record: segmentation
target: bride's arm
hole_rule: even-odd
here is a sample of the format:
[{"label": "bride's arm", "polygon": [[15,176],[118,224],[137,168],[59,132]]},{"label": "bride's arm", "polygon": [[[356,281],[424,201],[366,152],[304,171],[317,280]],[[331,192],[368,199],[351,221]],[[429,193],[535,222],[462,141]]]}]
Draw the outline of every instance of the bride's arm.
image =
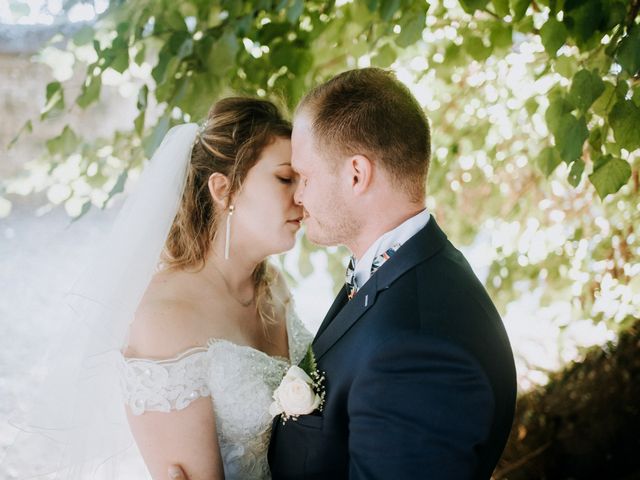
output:
[{"label": "bride's arm", "polygon": [[[125,352],[125,357],[136,357],[128,360],[129,375],[148,375],[138,383],[138,378],[134,378],[133,385],[140,385],[138,392],[132,392],[126,408],[131,430],[146,464],[154,480],[166,480],[168,468],[172,465],[180,465],[190,480],[216,480],[224,478],[222,462],[218,443],[213,405],[206,386],[206,368],[201,361],[206,356],[202,351],[185,357],[176,356],[198,343],[196,326],[189,322],[190,312],[181,305],[163,302],[162,304],[148,302],[140,308],[131,327],[128,347]],[[187,385],[181,385],[186,370],[191,382],[196,381],[176,401],[174,393]],[[169,361],[140,360],[174,358]]]},{"label": "bride's arm", "polygon": [[190,480],[206,480],[223,479],[224,475],[217,438],[211,399],[206,396],[192,402],[184,410],[174,410],[168,413],[149,411],[139,415],[132,414],[129,408],[127,413],[132,432],[146,464],[154,480],[165,480],[170,466],[179,464]]}]

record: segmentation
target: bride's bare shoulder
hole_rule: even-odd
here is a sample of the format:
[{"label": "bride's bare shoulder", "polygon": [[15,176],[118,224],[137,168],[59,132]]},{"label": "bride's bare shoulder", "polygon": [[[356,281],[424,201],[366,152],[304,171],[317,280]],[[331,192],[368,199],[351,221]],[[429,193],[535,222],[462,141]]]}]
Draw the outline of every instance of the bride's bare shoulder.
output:
[{"label": "bride's bare shoulder", "polygon": [[288,304],[291,299],[291,293],[284,272],[276,266],[269,264],[268,266],[271,279],[272,279],[272,291],[275,296],[279,299],[282,304]]},{"label": "bride's bare shoulder", "polygon": [[173,357],[192,347],[200,346],[202,342],[200,326],[202,322],[200,309],[197,303],[192,297],[192,288],[188,274],[181,272],[161,272],[154,275],[138,306],[133,320],[129,329],[129,336],[124,355],[128,357],[160,359]]}]

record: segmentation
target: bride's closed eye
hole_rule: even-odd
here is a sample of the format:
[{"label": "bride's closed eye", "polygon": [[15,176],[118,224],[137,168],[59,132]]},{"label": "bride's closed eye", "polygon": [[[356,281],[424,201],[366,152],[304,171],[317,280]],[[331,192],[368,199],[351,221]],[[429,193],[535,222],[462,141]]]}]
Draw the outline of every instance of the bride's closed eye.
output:
[{"label": "bride's closed eye", "polygon": [[277,180],[284,184],[290,184],[293,182],[293,178],[290,177],[276,176]]}]

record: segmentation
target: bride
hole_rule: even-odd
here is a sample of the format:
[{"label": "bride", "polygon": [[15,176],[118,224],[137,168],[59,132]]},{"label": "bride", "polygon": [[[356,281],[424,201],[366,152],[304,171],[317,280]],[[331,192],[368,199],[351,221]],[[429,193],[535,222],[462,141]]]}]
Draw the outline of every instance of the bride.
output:
[{"label": "bride", "polygon": [[271,419],[268,410],[272,394],[290,363],[299,363],[312,337],[291,312],[289,293],[281,275],[265,261],[269,255],[293,248],[303,209],[292,201],[297,181],[291,166],[290,126],[269,102],[233,97],[215,104],[205,127],[194,144],[182,200],[168,236],[162,258],[163,268],[153,277],[137,309],[124,354],[125,388],[129,422],[138,445],[153,478],[165,478],[170,464],[180,464],[190,478],[269,478],[266,456]]},{"label": "bride", "polygon": [[[178,125],[169,131],[122,208],[107,239],[70,292],[71,306],[80,321],[68,333],[83,346],[74,357],[65,344],[60,355],[72,359],[64,362],[52,357],[64,382],[54,378],[45,394],[35,395],[36,411],[25,431],[42,433],[52,446],[40,446],[37,451],[60,452],[57,470],[66,472],[58,478],[94,478],[121,454],[132,434],[152,478],[165,479],[170,466],[179,465],[190,479],[270,479],[267,455],[272,417],[269,413],[273,393],[290,365],[301,362],[313,337],[294,314],[291,298],[281,272],[267,262],[267,256],[292,249],[304,212],[293,200],[297,178],[291,167],[290,125],[271,102],[234,96],[215,103],[203,128],[193,124]],[[124,478],[115,470],[108,470],[107,478]]]}]

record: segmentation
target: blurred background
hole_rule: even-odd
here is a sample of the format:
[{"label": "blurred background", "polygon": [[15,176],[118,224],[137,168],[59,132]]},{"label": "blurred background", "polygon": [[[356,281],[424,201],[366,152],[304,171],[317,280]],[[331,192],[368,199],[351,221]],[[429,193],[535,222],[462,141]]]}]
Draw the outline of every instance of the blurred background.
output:
[{"label": "blurred background", "polygon": [[[512,436],[494,478],[640,478],[640,439],[640,242],[636,231],[640,226],[640,0],[397,0],[335,1],[265,0],[249,2],[196,0],[138,0],[129,2],[101,0],[9,0],[0,3],[0,459],[16,433],[5,422],[12,410],[21,406],[41,352],[33,350],[57,329],[54,319],[46,317],[53,301],[83,265],[83,257],[97,241],[166,131],[177,122],[202,121],[213,101],[231,93],[272,98],[291,112],[306,89],[345,69],[370,66],[389,68],[410,88],[431,119],[433,156],[426,204],[455,245],[461,248],[496,303],[506,326],[516,358],[520,396]],[[301,318],[315,332],[343,279],[347,251],[314,247],[301,235],[297,248],[277,260],[287,271]],[[18,471],[0,471],[0,478],[21,478]]]}]

